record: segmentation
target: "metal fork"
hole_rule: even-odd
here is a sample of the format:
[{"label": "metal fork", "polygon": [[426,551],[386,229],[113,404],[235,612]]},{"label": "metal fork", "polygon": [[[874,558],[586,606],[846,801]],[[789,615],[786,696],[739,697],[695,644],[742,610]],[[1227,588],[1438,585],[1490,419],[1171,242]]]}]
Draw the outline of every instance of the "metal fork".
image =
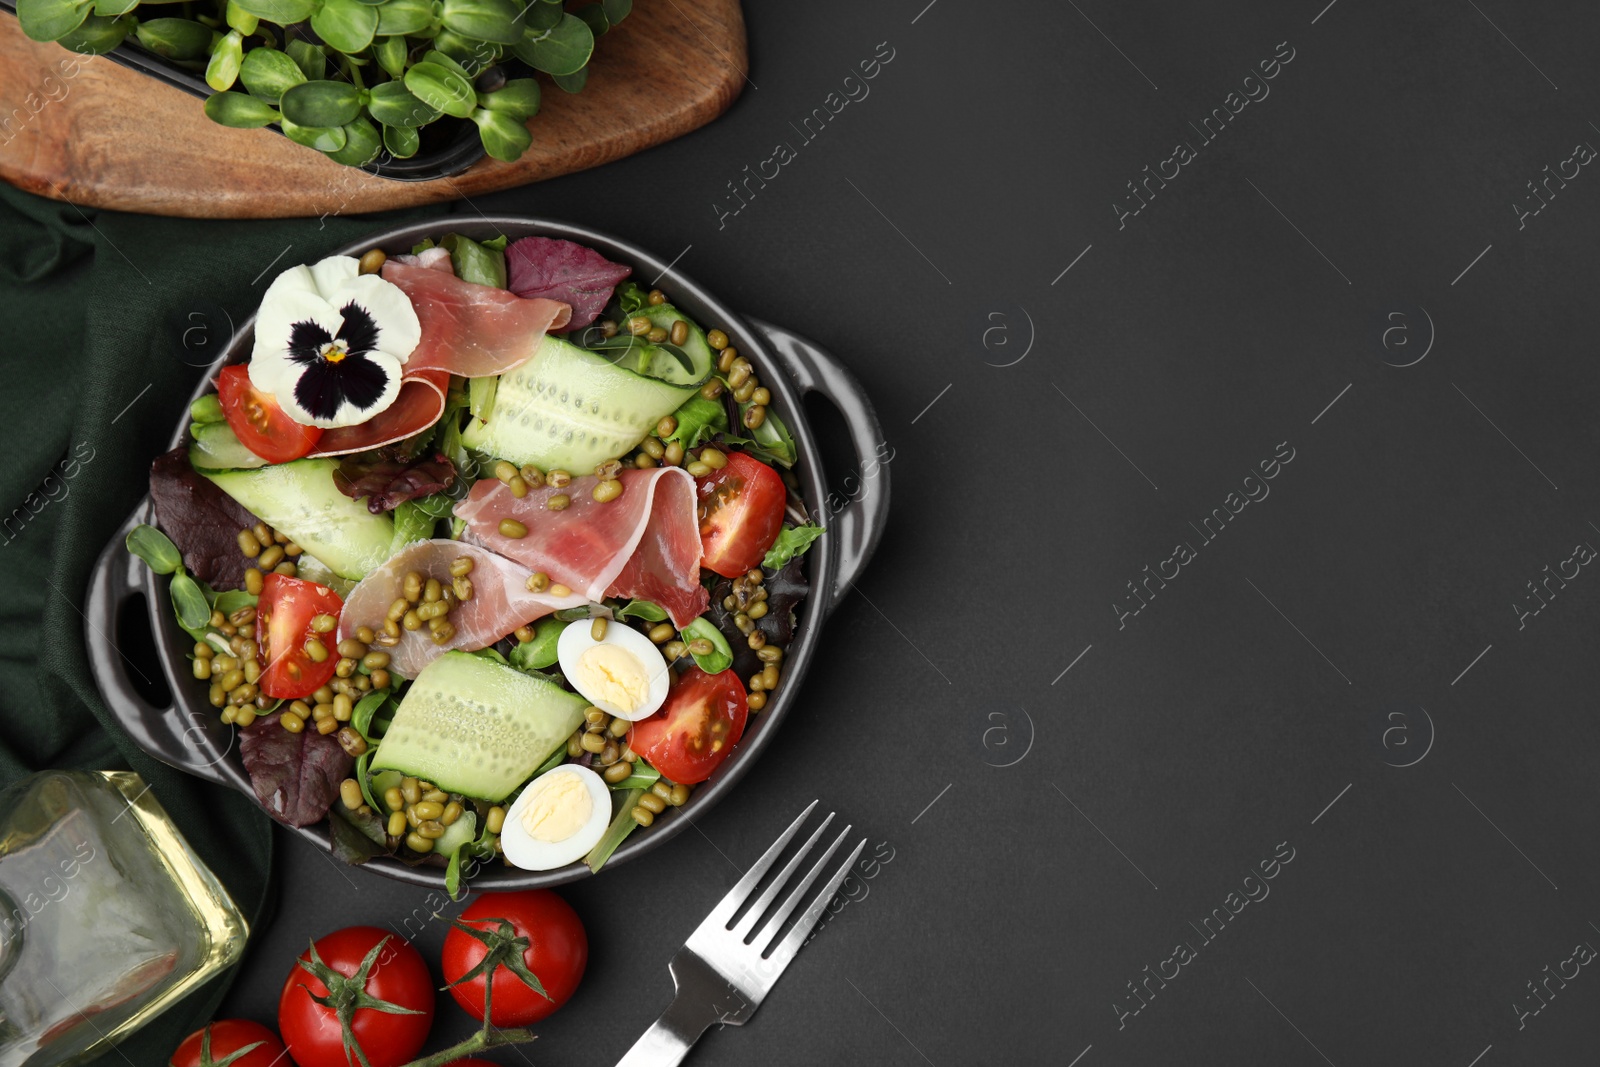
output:
[{"label": "metal fork", "polygon": [[831,812],[730,930],[729,924],[817,805],[814,800],[712,910],[668,964],[677,990],[673,1002],[618,1063],[617,1067],[671,1067],[681,1062],[697,1039],[712,1025],[744,1025],[799,950],[865,846],[864,837],[831,876],[787,934],[775,942],[775,938],[851,831],[848,825],[787,894],[752,939],[758,923],[832,821]]}]

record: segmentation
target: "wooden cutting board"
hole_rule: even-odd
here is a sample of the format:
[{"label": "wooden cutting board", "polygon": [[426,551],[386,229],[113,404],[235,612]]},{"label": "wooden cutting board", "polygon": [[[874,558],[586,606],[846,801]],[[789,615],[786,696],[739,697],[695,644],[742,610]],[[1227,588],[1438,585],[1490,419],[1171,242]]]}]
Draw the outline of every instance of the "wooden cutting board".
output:
[{"label": "wooden cutting board", "polygon": [[529,122],[534,144],[516,164],[484,159],[460,175],[426,182],[399,182],[375,177],[297,145],[271,130],[239,130],[218,126],[204,116],[201,99],[101,57],[84,62],[70,77],[61,77],[61,61],[74,58],[58,46],[26,39],[15,17],[0,11],[0,178],[27,191],[85,206],[176,216],[212,218],[263,218],[370,212],[426,204],[489,192],[593,167],[681,136],[717,117],[731,105],[745,84],[747,50],[740,0],[638,0],[630,17],[598,41],[586,90],[568,95],[544,78],[542,112]]}]

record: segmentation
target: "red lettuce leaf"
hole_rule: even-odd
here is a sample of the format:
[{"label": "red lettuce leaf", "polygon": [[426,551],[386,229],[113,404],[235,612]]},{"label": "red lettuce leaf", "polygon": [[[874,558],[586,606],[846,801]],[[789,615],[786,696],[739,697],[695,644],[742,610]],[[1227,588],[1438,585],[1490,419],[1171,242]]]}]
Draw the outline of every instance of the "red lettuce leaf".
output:
[{"label": "red lettuce leaf", "polygon": [[186,448],[179,447],[155,459],[150,470],[150,492],[159,526],[180,549],[185,567],[191,575],[218,590],[242,588],[250,560],[242,555],[237,542],[239,531],[255,524],[256,518],[191,466]]},{"label": "red lettuce leaf", "polygon": [[293,734],[279,726],[280,715],[274,712],[241,731],[240,755],[259,801],[273,818],[292,827],[310,826],[324,818],[339,794],[341,782],[349,776],[354,762],[332,735],[323,735],[309,729]]},{"label": "red lettuce leaf", "polygon": [[509,245],[505,251],[509,290],[524,298],[542,297],[567,303],[573,309],[568,329],[578,329],[592,324],[609,301],[617,284],[632,274],[632,268],[611,262],[594,250],[570,241],[543,237],[525,237]]},{"label": "red lettuce leaf", "polygon": [[454,464],[438,451],[415,459],[408,458],[401,447],[391,446],[372,451],[342,456],[333,480],[341,493],[355,499],[366,498],[368,510],[375,514],[392,510],[400,503],[444,492],[454,483],[456,476]]}]

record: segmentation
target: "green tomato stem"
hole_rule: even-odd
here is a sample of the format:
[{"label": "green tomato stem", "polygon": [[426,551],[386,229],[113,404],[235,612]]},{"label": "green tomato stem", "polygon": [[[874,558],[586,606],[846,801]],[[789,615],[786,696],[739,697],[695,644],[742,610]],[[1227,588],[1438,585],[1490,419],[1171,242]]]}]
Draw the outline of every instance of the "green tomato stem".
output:
[{"label": "green tomato stem", "polygon": [[492,1029],[486,1021],[485,1028],[449,1048],[412,1061],[403,1067],[446,1067],[458,1060],[492,1048],[516,1044],[523,1044],[533,1041],[537,1036],[532,1030],[524,1028],[504,1029]]}]

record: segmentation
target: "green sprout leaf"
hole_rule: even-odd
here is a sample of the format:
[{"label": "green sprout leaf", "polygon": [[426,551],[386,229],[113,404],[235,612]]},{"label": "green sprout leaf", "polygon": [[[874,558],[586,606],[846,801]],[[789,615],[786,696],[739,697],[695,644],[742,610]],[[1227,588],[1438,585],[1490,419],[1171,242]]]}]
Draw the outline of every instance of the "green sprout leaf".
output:
[{"label": "green sprout leaf", "polygon": [[476,95],[471,83],[460,69],[451,69],[433,60],[441,54],[431,51],[423,60],[407,71],[403,79],[405,88],[426,104],[448,114],[461,118],[472,116],[476,106]]},{"label": "green sprout leaf", "polygon": [[95,0],[18,0],[16,12],[25,34],[31,39],[42,42],[55,41],[77,29],[88,18]]},{"label": "green sprout leaf", "polygon": [[225,9],[225,20],[230,28],[235,29],[245,36],[255,34],[258,28],[259,18],[241,8],[235,0],[228,0]]},{"label": "green sprout leaf", "polygon": [[252,95],[273,104],[278,104],[285,92],[308,81],[305,73],[288,53],[271,49],[254,48],[244,58],[239,71],[240,80]]},{"label": "green sprout leaf", "polygon": [[517,44],[523,38],[524,28],[521,22],[521,7],[512,0],[443,0],[441,19],[445,27],[466,37],[481,41],[510,45]]},{"label": "green sprout leaf", "polygon": [[325,81],[312,81],[292,87],[282,94],[280,105],[284,118],[298,126],[323,128],[338,127],[354,122],[361,112],[360,91],[347,82]]},{"label": "green sprout leaf", "polygon": [[408,61],[408,46],[404,36],[380,36],[373,46],[372,53],[379,66],[393,78],[401,78]]},{"label": "green sprout leaf", "polygon": [[287,42],[285,51],[301,70],[307,80],[320,80],[326,76],[326,55],[321,47],[307,40],[296,38]]},{"label": "green sprout leaf", "polygon": [[283,132],[291,141],[326,153],[340,150],[346,144],[347,136],[344,127],[310,127],[297,125],[285,117],[281,122]]},{"label": "green sprout leaf", "polygon": [[632,12],[632,0],[602,0],[602,4],[606,17],[611,25],[615,26],[621,22]]},{"label": "green sprout leaf", "polygon": [[71,51],[86,54],[105,54],[120,45],[132,29],[132,19],[127,16],[113,18],[91,15],[76,29],[56,40],[58,45]]},{"label": "green sprout leaf", "polygon": [[513,162],[520,158],[532,142],[532,137],[523,120],[502,112],[485,109],[477,109],[471,113],[472,120],[478,124],[480,137],[488,155],[502,161]]},{"label": "green sprout leaf", "polygon": [[402,82],[395,81],[375,85],[369,92],[368,111],[373,119],[389,127],[414,128],[426,125],[436,120],[442,112],[417,98]]},{"label": "green sprout leaf", "polygon": [[213,90],[222,91],[231,88],[238,76],[243,57],[242,34],[236,29],[232,29],[218,40],[213,48],[205,76],[206,82]]},{"label": "green sprout leaf", "polygon": [[352,0],[323,0],[321,7],[311,17],[311,27],[328,45],[347,54],[354,54],[366,48],[373,40],[380,17],[374,7]]},{"label": "green sprout leaf", "polygon": [[140,524],[131,529],[126,538],[126,546],[129,552],[141,559],[157,574],[171,574],[182,567],[181,554],[174,543],[163,532],[148,524]]},{"label": "green sprout leaf", "polygon": [[646,600],[634,599],[616,612],[616,617],[620,619],[634,618],[653,623],[658,623],[666,620],[668,616],[667,612],[654,602]]},{"label": "green sprout leaf", "polygon": [[573,74],[586,65],[594,49],[594,36],[588,24],[573,14],[563,14],[561,20],[552,28],[542,33],[529,32],[514,49],[517,55],[535,69],[554,75]]},{"label": "green sprout leaf", "polygon": [[192,421],[201,424],[207,424],[225,421],[226,416],[224,412],[218,394],[209,393],[192,402],[190,409],[190,417]]},{"label": "green sprout leaf", "polygon": [[315,0],[233,0],[242,10],[262,20],[282,26],[287,26],[310,18],[315,7]]},{"label": "green sprout leaf", "polygon": [[137,7],[139,0],[97,0],[93,9],[94,15],[110,18],[114,18],[129,13]]},{"label": "green sprout leaf", "polygon": [[553,28],[561,22],[563,10],[560,4],[551,4],[531,0],[525,9],[522,20],[522,25],[536,34],[541,34]]},{"label": "green sprout leaf", "polygon": [[519,643],[512,648],[509,658],[510,665],[524,671],[545,669],[555,664],[558,659],[557,647],[560,634],[568,624],[547,616],[535,624],[533,641],[525,643]]},{"label": "green sprout leaf", "polygon": [[715,625],[703,616],[692,621],[679,635],[686,644],[701,640],[711,643],[712,651],[698,654],[691,648],[690,652],[697,666],[707,674],[717,674],[730,668],[733,660],[731,647],[727,639]]},{"label": "green sprout leaf", "polygon": [[237,128],[260,128],[279,120],[279,112],[269,104],[244,93],[229,91],[215,94],[208,98],[204,106],[205,113],[213,121],[225,126]]},{"label": "green sprout leaf", "polygon": [[474,38],[446,27],[440,29],[431,41],[436,53],[448,56],[469,79],[499,60],[504,51],[504,45]]},{"label": "green sprout leaf", "polygon": [[378,21],[376,32],[380,37],[420,33],[434,24],[433,0],[386,0],[377,7]]},{"label": "green sprout leaf", "polygon": [[384,146],[393,157],[400,159],[409,159],[420,149],[420,135],[415,128],[393,126],[385,125],[382,130]]},{"label": "green sprout leaf", "polygon": [[530,118],[537,114],[540,106],[540,90],[537,80],[530,78],[509,80],[499,89],[482,96],[479,103],[491,110],[504,113],[520,119]]},{"label": "green sprout leaf", "polygon": [[362,115],[343,127],[346,138],[345,144],[339,149],[325,153],[337,162],[351,166],[362,166],[376,158],[383,146],[382,136],[375,125]]},{"label": "green sprout leaf", "polygon": [[192,19],[174,18],[158,18],[141,22],[134,31],[139,43],[148,50],[166,58],[182,61],[199,59],[206,56],[210,49],[213,30],[209,27]]},{"label": "green sprout leaf", "polygon": [[552,79],[558,87],[570,94],[580,93],[585,87],[587,82],[589,68],[587,65],[574,74],[566,75],[553,75]]},{"label": "green sprout leaf", "polygon": [[206,629],[211,617],[211,609],[201,585],[180,569],[173,577],[170,591],[174,610],[181,626],[192,633]]}]

